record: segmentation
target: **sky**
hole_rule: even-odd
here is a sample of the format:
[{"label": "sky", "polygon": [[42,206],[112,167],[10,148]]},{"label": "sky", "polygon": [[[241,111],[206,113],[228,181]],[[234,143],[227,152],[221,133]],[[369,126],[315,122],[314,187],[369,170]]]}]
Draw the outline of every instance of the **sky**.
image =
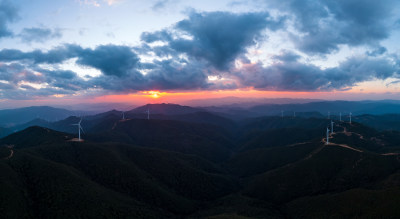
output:
[{"label": "sky", "polygon": [[232,96],[246,98],[300,98],[357,100],[372,99],[400,99],[400,1],[396,0],[223,0],[57,0],[0,0],[0,108],[8,108],[16,106],[114,102],[135,104],[165,102],[178,103],[192,99],[202,99]]}]

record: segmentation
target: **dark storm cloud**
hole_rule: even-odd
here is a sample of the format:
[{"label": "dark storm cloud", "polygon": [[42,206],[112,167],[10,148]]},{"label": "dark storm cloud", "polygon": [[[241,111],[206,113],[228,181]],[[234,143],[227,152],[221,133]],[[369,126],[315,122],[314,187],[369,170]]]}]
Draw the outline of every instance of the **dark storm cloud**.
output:
[{"label": "dark storm cloud", "polygon": [[10,64],[1,64],[0,67],[0,80],[2,80],[6,81],[11,84],[18,85],[18,83],[22,82],[22,81],[26,82],[37,83],[41,83],[45,81],[45,79],[43,76],[35,74],[33,71],[27,69],[22,65],[17,63],[14,63]]},{"label": "dark storm cloud", "polygon": [[0,51],[0,61],[27,61],[32,62],[36,64],[41,64],[45,63],[50,64],[57,64],[74,57],[78,56],[78,53],[83,50],[80,46],[76,45],[69,44],[63,46],[57,47],[48,51],[44,52],[40,50],[35,50],[31,52],[23,52],[19,50],[11,49],[4,49]]},{"label": "dark storm cloud", "polygon": [[13,5],[12,1],[6,0],[0,0],[0,38],[5,37],[12,36],[13,34],[10,29],[9,31],[8,24],[8,23],[16,21],[18,18],[18,12],[17,8]]},{"label": "dark storm cloud", "polygon": [[[395,0],[384,0],[380,1],[364,0],[298,0],[278,1],[268,1],[269,6],[275,7],[293,17],[295,23],[295,27],[305,35],[292,35],[292,38],[298,48],[305,52],[326,54],[331,52],[337,50],[339,45],[348,45],[352,46],[365,45],[375,45],[389,36],[394,21],[390,22],[393,17],[394,9],[399,6],[399,1]],[[255,1],[264,3],[264,1],[256,0]]]},{"label": "dark storm cloud", "polygon": [[271,58],[281,61],[286,62],[294,62],[301,58],[301,56],[291,51],[284,51],[281,54],[275,55]]},{"label": "dark storm cloud", "polygon": [[306,64],[291,60],[290,61],[275,63],[267,67],[263,67],[262,63],[247,65],[243,68],[237,71],[236,75],[242,86],[248,87],[249,86],[262,90],[274,90],[297,91],[321,91],[340,90],[347,89],[360,82],[377,79],[386,79],[392,77],[400,77],[400,66],[397,64],[385,58],[367,57],[352,57],[341,63],[338,67],[323,69],[317,66],[310,64]]},{"label": "dark storm cloud", "polygon": [[171,33],[166,30],[160,30],[162,31],[149,32],[145,32],[141,34],[141,40],[145,41],[147,43],[152,43],[158,41],[164,41],[168,42],[173,40],[171,34]]},{"label": "dark storm cloud", "polygon": [[136,51],[141,54],[150,55],[154,55],[160,58],[164,58],[173,56],[175,57],[179,56],[180,53],[175,50],[168,45],[161,46],[157,46],[151,47],[150,46],[146,44],[142,44],[140,47],[136,47],[135,50]]},{"label": "dark storm cloud", "polygon": [[366,52],[367,55],[372,56],[376,56],[381,55],[387,52],[387,49],[384,47],[380,47],[376,48],[372,51],[370,51]]},{"label": "dark storm cloud", "polygon": [[119,77],[128,74],[130,70],[136,68],[139,61],[138,56],[134,53],[130,47],[124,46],[107,45],[103,45],[95,48],[94,50],[90,49],[83,49],[78,52],[77,56],[78,58],[77,63],[83,65],[92,67],[100,70],[106,75],[113,75]]},{"label": "dark storm cloud", "polygon": [[[10,64],[0,64],[0,94],[0,98],[17,99],[32,99],[41,96],[49,96],[57,94],[71,94],[91,88],[91,84],[79,77],[78,77],[76,73],[71,71],[55,70],[48,70],[37,68],[33,70],[26,66],[15,63]],[[43,85],[45,87],[35,88],[30,84]],[[8,83],[1,82],[2,81],[6,81]]]},{"label": "dark storm cloud", "polygon": [[158,66],[146,75],[149,81],[148,82],[151,88],[158,90],[167,90],[180,89],[187,90],[206,89],[210,85],[207,83],[208,75],[204,72],[205,66],[200,62],[194,62],[188,65],[174,60],[165,60],[154,63]]},{"label": "dark storm cloud", "polygon": [[36,69],[36,71],[42,73],[46,83],[50,85],[50,87],[56,88],[59,89],[66,91],[78,91],[87,89],[92,88],[91,84],[79,77],[78,76],[75,72],[68,70],[54,70]]},{"label": "dark storm cloud", "polygon": [[145,90],[173,90],[177,89],[184,90],[195,90],[203,88],[207,89],[209,85],[207,82],[208,75],[204,72],[206,67],[200,62],[195,61],[189,65],[174,59],[167,59],[169,60],[155,61],[150,65],[145,64],[146,67],[142,67],[141,69],[147,69],[146,74],[145,75],[136,70],[131,70],[129,74],[124,76],[123,78],[111,77],[105,75],[100,77],[96,77],[89,81],[90,85],[95,87],[104,89],[105,90],[121,92],[129,92]]},{"label": "dark storm cloud", "polygon": [[73,79],[78,77],[78,76],[75,72],[67,70],[60,70],[54,71],[39,69],[36,70],[42,73],[43,73],[52,78],[63,80],[68,80]]},{"label": "dark storm cloud", "polygon": [[[246,52],[246,48],[250,46],[255,45],[259,38],[263,38],[262,31],[266,29],[276,30],[283,27],[284,23],[283,17],[275,21],[267,12],[257,13],[236,14],[227,12],[220,12],[198,13],[194,12],[190,14],[189,18],[178,22],[170,32],[165,30],[151,33],[143,33],[142,40],[148,43],[158,41],[162,41],[168,43],[169,47],[163,47],[164,50],[171,49],[181,53],[185,53],[194,58],[206,60],[218,69],[223,69],[239,55]],[[171,37],[174,33],[175,38]],[[162,54],[161,50],[158,54]],[[186,35],[186,37],[181,36]]]},{"label": "dark storm cloud", "polygon": [[60,29],[54,29],[54,30],[47,28],[24,28],[18,36],[20,37],[22,42],[29,43],[35,42],[39,43],[43,43],[48,41],[52,39],[61,38],[62,34]]},{"label": "dark storm cloud", "polygon": [[[38,50],[31,52],[24,52],[16,50],[6,50],[0,51],[0,60],[5,61],[21,61],[26,64],[3,64],[0,69],[0,80],[10,81],[17,89],[20,82],[26,82],[39,84],[46,83],[51,87],[59,89],[62,91],[77,91],[89,89],[102,89],[106,91],[120,92],[124,92],[156,89],[169,90],[175,89],[192,90],[208,87],[207,80],[208,76],[205,72],[206,67],[203,61],[198,61],[194,60],[189,65],[186,60],[175,57],[161,61],[155,61],[151,63],[140,63],[138,56],[134,53],[130,47],[110,45],[100,46],[93,49],[87,49],[74,45],[66,45],[46,52],[42,52]],[[76,63],[80,65],[93,67],[102,71],[102,75],[95,77],[91,77],[85,80],[78,76],[75,72],[59,70],[48,70],[40,68],[37,64],[57,64],[71,58],[76,58]],[[146,70],[146,75],[142,74],[139,70]]]},{"label": "dark storm cloud", "polygon": [[0,51],[0,61],[23,61],[32,62],[35,64],[41,64],[45,63],[50,64],[58,64],[72,58],[77,58],[77,64],[92,67],[102,71],[103,74],[108,75],[121,76],[128,73],[130,69],[134,68],[139,61],[138,57],[129,46],[105,45],[99,46],[94,49],[85,49],[77,45],[68,44],[63,46],[57,47],[46,52],[39,50],[35,50],[31,52],[23,52],[19,50],[15,50],[5,49]]}]

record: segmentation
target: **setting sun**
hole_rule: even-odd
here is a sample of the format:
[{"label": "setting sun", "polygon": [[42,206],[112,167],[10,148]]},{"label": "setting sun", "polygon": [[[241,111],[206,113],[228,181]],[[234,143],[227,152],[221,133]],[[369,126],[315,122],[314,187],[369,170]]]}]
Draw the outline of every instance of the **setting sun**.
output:
[{"label": "setting sun", "polygon": [[144,91],[143,94],[145,94],[152,98],[157,99],[161,97],[161,93],[158,91]]}]

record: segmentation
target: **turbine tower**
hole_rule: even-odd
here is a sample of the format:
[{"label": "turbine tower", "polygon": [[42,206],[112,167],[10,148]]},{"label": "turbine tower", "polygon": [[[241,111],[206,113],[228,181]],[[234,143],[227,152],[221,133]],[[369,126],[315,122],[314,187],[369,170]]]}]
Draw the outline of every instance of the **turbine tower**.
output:
[{"label": "turbine tower", "polygon": [[125,114],[123,110],[122,115],[122,120],[125,120]]},{"label": "turbine tower", "polygon": [[293,114],[294,112],[294,117],[296,117],[296,112],[294,110]]},{"label": "turbine tower", "polygon": [[329,133],[330,131],[328,127],[327,126],[326,135],[326,145],[330,144],[329,143]]},{"label": "turbine tower", "polygon": [[331,119],[331,134],[333,134],[333,125],[334,123]]},{"label": "turbine tower", "polygon": [[283,109],[281,112],[281,116],[283,119]]},{"label": "turbine tower", "polygon": [[350,111],[349,115],[350,121],[350,125],[352,122],[352,113]]},{"label": "turbine tower", "polygon": [[330,111],[328,111],[328,119],[330,119]]},{"label": "turbine tower", "polygon": [[78,140],[81,141],[81,129],[84,134],[84,132],[82,126],[81,127],[82,117],[79,122],[80,123],[75,124],[71,124],[74,125],[78,126]]}]

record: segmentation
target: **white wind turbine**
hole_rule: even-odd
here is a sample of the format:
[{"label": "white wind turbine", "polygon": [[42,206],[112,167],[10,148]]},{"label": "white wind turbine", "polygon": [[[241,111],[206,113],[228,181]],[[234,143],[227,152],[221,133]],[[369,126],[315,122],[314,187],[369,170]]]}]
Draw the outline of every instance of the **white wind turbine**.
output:
[{"label": "white wind turbine", "polygon": [[330,144],[329,143],[329,133],[330,131],[328,127],[327,126],[326,135],[326,145]]},{"label": "white wind turbine", "polygon": [[78,126],[78,140],[81,141],[81,131],[84,133],[82,126],[81,127],[82,117],[79,122],[80,123],[75,124],[71,124],[74,125]]},{"label": "white wind turbine", "polygon": [[149,121],[150,117],[150,110],[148,108],[145,112],[147,113],[147,118]]},{"label": "white wind turbine", "polygon": [[328,119],[330,119],[330,111],[328,111]]},{"label": "white wind turbine", "polygon": [[122,121],[127,120],[128,120],[125,114],[125,112],[128,112],[128,116],[129,118],[129,114],[130,110],[135,106],[131,105],[130,106],[124,107],[122,110]]},{"label": "white wind turbine", "polygon": [[349,115],[350,121],[350,125],[352,122],[352,113],[350,111]]},{"label": "white wind turbine", "polygon": [[342,113],[340,111],[340,116],[339,121],[342,122]]},{"label": "white wind turbine", "polygon": [[333,134],[333,125],[334,123],[331,119],[331,134]]}]

